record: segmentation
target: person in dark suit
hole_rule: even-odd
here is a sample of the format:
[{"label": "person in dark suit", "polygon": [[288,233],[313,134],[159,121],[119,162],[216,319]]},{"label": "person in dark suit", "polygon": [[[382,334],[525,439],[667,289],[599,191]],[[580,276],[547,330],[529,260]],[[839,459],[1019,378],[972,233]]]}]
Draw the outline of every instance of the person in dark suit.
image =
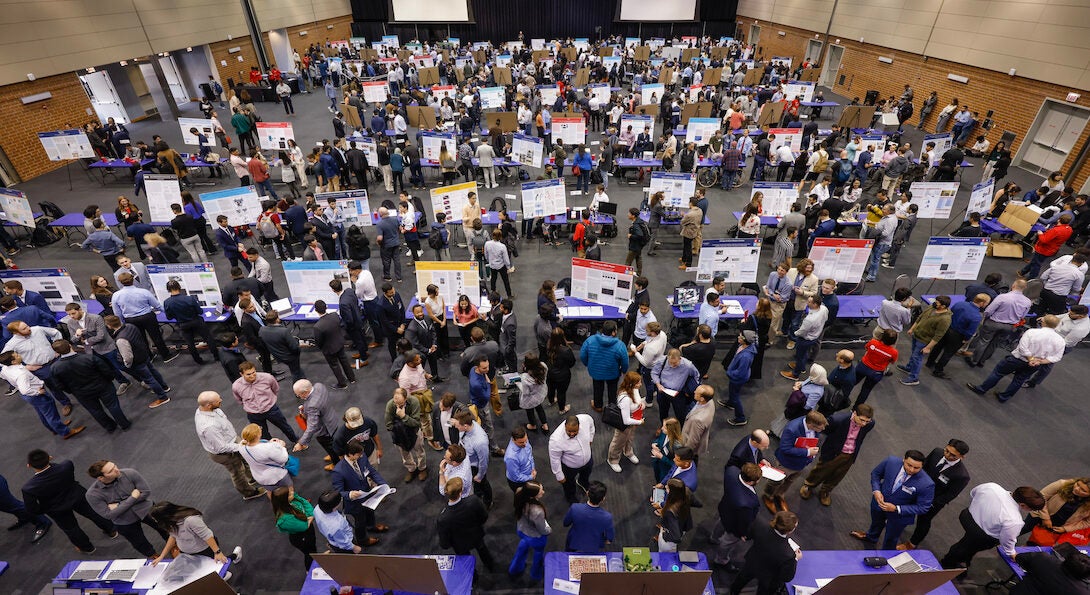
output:
[{"label": "person in dark suit", "polygon": [[7,327],[10,323],[19,321],[24,322],[31,327],[38,326],[53,327],[56,323],[56,318],[51,314],[47,315],[37,307],[32,305],[19,306],[13,296],[7,295],[0,298],[0,312],[4,313],[0,319],[0,340],[5,342],[11,339],[13,335]]},{"label": "person in dark suit", "polygon": [[824,431],[827,437],[821,445],[817,463],[811,470],[800,489],[800,494],[803,499],[810,499],[814,488],[818,488],[818,495],[820,503],[825,506],[831,506],[831,492],[842,480],[858,458],[864,439],[875,426],[873,409],[868,403],[861,403],[851,410],[840,411],[827,418],[827,425]]},{"label": "person in dark suit", "polygon": [[713,564],[726,566],[728,572],[735,573],[740,569],[732,563],[733,554],[740,542],[746,538],[750,527],[756,518],[760,507],[760,502],[754,487],[763,475],[759,467],[756,463],[746,462],[741,467],[727,466],[724,470],[723,495],[718,505],[719,518],[712,532],[712,538],[717,544]]},{"label": "person in dark suit", "polygon": [[446,482],[444,489],[449,501],[437,518],[437,530],[441,547],[453,549],[457,555],[470,555],[471,549],[476,549],[481,560],[490,573],[495,567],[493,558],[484,541],[484,525],[488,517],[488,512],[483,502],[473,494],[462,498],[463,480],[459,477],[452,477]]},{"label": "person in dark suit", "polygon": [[1050,552],[1029,552],[1018,554],[1014,560],[1027,572],[1021,582],[1010,591],[1010,595],[1090,595],[1090,557],[1081,552],[1075,552],[1065,557],[1062,561]]},{"label": "person in dark suit", "polygon": [[406,325],[404,333],[405,337],[419,354],[427,360],[432,376],[432,380],[438,383],[446,380],[438,373],[438,349],[436,328],[426,315],[423,305],[418,303],[413,306],[412,311],[413,317]]},{"label": "person in dark suit", "polygon": [[342,281],[338,279],[334,279],[329,282],[330,289],[338,296],[338,314],[347,337],[352,343],[357,352],[355,358],[361,360],[361,365],[366,365],[368,357],[368,342],[365,335],[366,321],[360,306],[359,299],[354,291],[344,289]]},{"label": "person in dark suit", "polygon": [[242,257],[240,247],[242,240],[234,230],[229,227],[228,222],[228,218],[224,215],[220,215],[216,217],[217,225],[214,234],[217,243],[230,263],[232,267],[243,266],[248,272],[251,266],[248,260]]},{"label": "person in dark suit", "polygon": [[749,436],[742,439],[738,442],[732,450],[725,467],[735,467],[740,469],[745,463],[751,463],[759,465],[764,459],[763,450],[769,447],[770,443],[767,433],[764,430],[758,429],[752,432]]},{"label": "person in dark suit", "polygon": [[36,474],[22,486],[22,497],[29,514],[45,514],[57,524],[77,549],[84,553],[95,553],[95,548],[90,539],[79,525],[74,513],[78,514],[90,520],[112,539],[118,536],[117,530],[111,522],[97,514],[86,500],[86,489],[76,481],[73,462],[67,460],[54,462],[49,454],[45,450],[35,449],[27,455],[27,465]]},{"label": "person in dark suit", "polygon": [[208,325],[204,319],[201,304],[195,296],[183,294],[181,284],[173,279],[167,282],[166,288],[171,295],[163,303],[165,315],[170,319],[177,321],[179,330],[187,343],[190,354],[195,362],[199,365],[205,364],[196,346],[195,338],[199,335],[209,347],[215,359],[218,359],[218,351],[212,348],[211,332]]},{"label": "person in dark suit", "polygon": [[221,295],[224,306],[232,309],[238,302],[240,294],[247,292],[254,297],[261,294],[261,286],[255,277],[248,277],[245,272],[241,267],[235,266],[230,271],[231,280],[222,288]]},{"label": "person in dark suit", "polygon": [[73,395],[77,400],[108,433],[112,433],[119,427],[126,431],[132,424],[124,413],[119,402],[113,382],[116,371],[107,359],[88,353],[74,353],[70,341],[61,339],[53,342],[52,346],[58,357],[52,364],[53,378],[64,391]]},{"label": "person in dark suit", "polygon": [[339,456],[333,444],[333,436],[340,426],[341,416],[334,406],[328,394],[327,387],[321,383],[312,383],[308,380],[302,379],[294,381],[293,392],[302,402],[298,411],[306,418],[306,428],[293,448],[293,452],[298,452],[308,448],[312,437],[327,453],[325,471],[330,472],[334,467],[333,463]]},{"label": "person in dark suit", "polygon": [[935,489],[931,509],[924,514],[917,516],[915,528],[910,538],[897,546],[897,550],[911,550],[916,548],[928,534],[934,517],[966,488],[971,478],[962,460],[969,450],[968,444],[956,438],[950,440],[944,449],[934,448],[924,462],[924,472],[934,481]]},{"label": "person in dark suit", "polygon": [[500,324],[499,343],[504,361],[507,370],[512,372],[517,370],[517,352],[516,347],[517,339],[516,335],[517,331],[517,319],[513,311],[513,302],[509,296],[500,302],[501,321]]},{"label": "person in dark suit", "polygon": [[319,314],[319,319],[315,322],[313,331],[315,343],[322,353],[336,378],[339,383],[333,388],[341,390],[348,388],[349,382],[356,383],[356,378],[344,348],[344,342],[345,338],[339,317],[335,314],[327,312],[327,305],[323,300],[317,300],[314,305],[314,311]]},{"label": "person in dark suit", "polygon": [[313,227],[313,235],[318,241],[327,259],[331,260],[336,258],[336,251],[338,235],[336,229],[326,218],[324,213],[325,209],[324,205],[318,204],[314,208],[312,217],[308,221]]},{"label": "person in dark suit", "polygon": [[758,582],[757,595],[773,595],[783,592],[786,584],[794,579],[798,560],[802,555],[801,550],[794,550],[788,540],[798,526],[798,516],[788,511],[777,511],[769,524],[759,520],[754,521],[749,530],[749,538],[753,543],[745,557],[745,563],[730,587],[730,595],[737,595],[755,578]]},{"label": "person in dark suit", "polygon": [[340,492],[344,503],[344,512],[354,518],[354,533],[357,545],[370,546],[378,543],[378,538],[367,536],[368,531],[385,532],[389,530],[389,526],[376,523],[375,511],[361,504],[366,494],[379,486],[387,483],[364,455],[364,447],[361,442],[352,440],[346,444],[344,457],[334,466],[331,476],[333,488]]},{"label": "person in dark suit", "polygon": [[452,392],[445,392],[431,411],[431,421],[434,440],[445,450],[450,444],[459,444],[460,433],[449,420],[445,427],[442,422],[443,416],[452,421],[458,413],[466,409],[467,405],[457,400],[457,396]]},{"label": "person in dark suit", "polygon": [[239,365],[247,361],[246,357],[239,348],[239,342],[237,334],[233,332],[225,332],[217,335],[217,341],[220,345],[219,352],[219,361],[229,379],[232,383],[240,377]]},{"label": "person in dark suit", "polygon": [[13,297],[16,303],[19,307],[28,306],[36,307],[43,313],[51,317],[53,316],[52,310],[43,296],[37,292],[24,289],[22,283],[16,279],[10,279],[4,283],[4,293]]},{"label": "person in dark suit", "polygon": [[239,321],[241,334],[246,345],[258,352],[262,370],[267,373],[272,373],[271,353],[260,336],[260,331],[265,323],[261,314],[256,309],[256,298],[244,297],[239,300],[238,306],[244,312]]},{"label": "person in dark suit", "polygon": [[380,287],[383,295],[377,299],[379,316],[378,322],[383,334],[387,339],[386,343],[392,360],[396,358],[396,341],[404,333],[406,325],[405,320],[405,307],[402,299],[390,282],[386,282]]},{"label": "person in dark suit", "polygon": [[259,337],[265,344],[272,356],[278,361],[286,365],[291,372],[294,382],[306,377],[300,362],[300,352],[299,339],[286,327],[280,321],[279,314],[275,311],[268,311],[265,317],[265,326],[259,329]]},{"label": "person in dark suit", "polygon": [[902,459],[892,455],[878,464],[871,472],[872,499],[871,504],[871,524],[867,532],[853,531],[849,535],[859,540],[873,544],[878,542],[879,535],[886,531],[880,549],[891,550],[896,548],[903,530],[912,523],[916,516],[926,513],[930,508],[934,497],[935,485],[930,476],[921,472],[926,457],[918,450],[908,450]]},{"label": "person in dark suit", "polygon": [[566,538],[565,550],[569,552],[592,554],[598,554],[616,538],[612,514],[601,507],[607,492],[606,486],[598,481],[590,481],[587,490],[587,503],[576,503],[571,505],[563,520],[564,527],[571,527]]}]

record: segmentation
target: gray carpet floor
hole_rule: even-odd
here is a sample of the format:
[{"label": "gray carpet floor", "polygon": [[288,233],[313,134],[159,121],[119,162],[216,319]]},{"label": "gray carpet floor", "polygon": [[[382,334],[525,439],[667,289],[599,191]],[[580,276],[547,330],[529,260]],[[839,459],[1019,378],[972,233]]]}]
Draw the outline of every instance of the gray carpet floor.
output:
[{"label": "gray carpet floor", "polygon": [[[868,525],[869,471],[882,458],[913,448],[927,451],[957,436],[973,447],[965,462],[972,474],[972,485],[991,480],[1011,488],[1021,485],[1042,486],[1058,478],[1086,475],[1087,445],[1073,436],[1088,425],[1080,382],[1087,359],[1080,349],[1060,363],[1045,386],[1023,392],[1004,406],[970,393],[963,382],[981,380],[988,370],[973,370],[956,361],[949,368],[951,380],[938,380],[925,373],[919,387],[903,387],[891,377],[872,397],[877,424],[856,465],[835,492],[831,509],[791,494],[787,502],[802,518],[795,540],[805,549],[859,549],[847,532]],[[200,508],[223,546],[243,545],[248,553],[233,582],[242,593],[291,592],[303,583],[300,555],[276,529],[266,501],[243,502],[234,491],[224,470],[207,459],[192,429],[196,394],[209,388],[227,396],[223,408],[239,430],[246,422],[240,406],[229,397],[229,383],[217,365],[200,368],[184,357],[159,367],[174,390],[169,405],[149,411],[150,395],[133,389],[122,398],[135,427],[109,436],[77,407],[74,422],[90,424],[85,434],[66,443],[48,435],[25,403],[14,397],[0,401],[7,439],[0,469],[15,493],[31,474],[24,464],[26,451],[42,447],[59,459],[74,459],[78,473],[100,457],[140,470],[150,483],[155,497]],[[721,488],[722,466],[731,447],[752,428],[765,426],[779,414],[791,385],[777,375],[790,353],[781,348],[768,351],[762,380],[750,383],[743,397],[752,422],[745,430],[726,425],[726,411],[718,411],[711,452],[700,460],[700,498],[708,505],[695,511],[696,527],[687,538],[685,547],[709,552],[708,538]],[[430,479],[403,485],[403,469],[392,446],[378,468],[399,491],[379,508],[378,519],[394,527],[372,553],[440,553],[433,522],[443,504],[434,479],[440,455],[429,450]],[[653,429],[645,426],[637,431],[638,452],[646,461],[617,475],[600,463],[592,475],[610,488],[605,507],[613,513],[618,534],[614,547],[651,544],[657,520],[647,503],[653,478],[646,460]],[[66,561],[80,557],[56,528],[41,543],[31,546],[30,531],[0,532],[0,558],[12,566],[0,580],[0,590],[11,594],[37,593]],[[112,212],[118,195],[132,196],[131,182],[113,180],[105,187],[75,164],[19,185],[32,201],[50,200],[75,213],[93,202]],[[520,327],[519,351],[533,349],[530,324],[536,314],[533,299],[542,280],[569,277],[568,250],[524,243],[512,278]],[[375,350],[357,385],[336,396],[340,408],[356,405],[378,420],[394,383],[385,375],[389,362],[385,350]],[[67,266],[86,293],[88,275],[108,273],[100,257],[59,242],[39,250],[25,249],[16,259],[21,268]],[[505,565],[517,545],[510,493],[504,486],[501,463],[494,459],[490,474],[497,498],[487,528],[489,546]],[[673,237],[657,256],[644,259],[656,314],[664,322],[671,318],[662,298],[689,276],[676,268],[680,244]],[[295,97],[297,115],[290,118],[301,146],[308,147],[333,133],[324,97],[314,94]],[[554,531],[548,549],[562,549],[565,531],[559,522],[566,510],[558,484],[549,475],[545,436],[535,435],[532,440]],[[928,235],[957,224],[922,221],[895,271],[881,270],[879,282],[868,285],[866,293],[889,293],[896,273],[915,274]],[[704,238],[722,237],[749,196],[748,185],[736,191],[709,190],[711,225],[704,230]],[[969,500],[966,492],[938,518],[924,546],[940,555],[962,534],[955,515]],[[312,501],[329,486],[318,448],[303,454],[297,490]],[[1008,574],[995,554],[983,554],[960,588],[966,593],[984,592],[977,585]],[[476,590],[493,593],[539,593],[542,586],[512,580],[503,573],[482,573]],[[159,134],[174,147],[182,147],[177,123],[151,120],[130,125],[134,141]],[[589,412],[590,381],[579,365],[569,395],[574,413]],[[100,549],[94,558],[131,557],[134,553],[126,542],[89,533]],[[613,182],[607,192],[623,211],[639,204],[642,189]],[[317,352],[304,352],[303,364],[315,381],[333,382],[332,375]],[[464,396],[468,385],[456,371],[457,355],[440,364],[442,374],[452,379],[443,387]],[[988,258],[981,273],[997,271],[1012,279],[1020,261]],[[979,174],[968,172],[954,210],[957,221]],[[497,423],[498,435],[526,420],[521,412],[506,412]],[[616,241],[602,250],[605,261],[623,261],[624,242]],[[282,120],[280,105],[257,104],[264,121]],[[601,425],[595,447],[597,461],[604,460],[609,433]],[[1027,189],[1041,180],[1017,169],[1010,176]],[[724,371],[715,364],[709,382],[725,392]],[[282,386],[280,404],[285,411],[293,411],[297,400]],[[483,203],[517,189],[511,186],[482,193]],[[416,288],[412,275],[398,289],[407,301]],[[380,185],[371,185],[373,207],[388,196]],[[961,291],[951,283],[938,282],[928,293]],[[922,134],[909,126],[905,137],[918,149]],[[720,592],[729,585],[729,576],[717,572],[714,582]],[[225,259],[213,256],[221,280],[227,280]],[[818,361],[829,364],[835,351],[826,348]],[[278,286],[284,288],[283,272],[274,264]],[[553,408],[548,414],[553,425],[562,421]],[[199,117],[194,103],[184,115]],[[921,295],[930,285],[923,282],[915,291]],[[237,183],[232,176],[217,187]]]}]

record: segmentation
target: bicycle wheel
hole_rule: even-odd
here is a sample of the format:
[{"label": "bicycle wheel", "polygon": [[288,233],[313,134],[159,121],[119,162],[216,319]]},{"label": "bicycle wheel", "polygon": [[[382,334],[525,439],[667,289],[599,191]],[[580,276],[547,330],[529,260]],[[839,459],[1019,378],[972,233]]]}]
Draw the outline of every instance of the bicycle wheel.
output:
[{"label": "bicycle wheel", "polygon": [[717,168],[711,167],[706,167],[699,170],[696,180],[698,185],[703,188],[709,188],[715,185],[719,179],[719,172]]}]

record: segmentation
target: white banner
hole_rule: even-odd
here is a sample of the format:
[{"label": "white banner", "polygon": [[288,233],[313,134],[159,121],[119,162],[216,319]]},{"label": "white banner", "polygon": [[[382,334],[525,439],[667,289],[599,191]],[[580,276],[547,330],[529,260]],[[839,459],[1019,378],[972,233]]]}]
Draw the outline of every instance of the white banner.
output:
[{"label": "white banner", "polygon": [[207,138],[207,146],[212,147],[217,146],[217,140],[211,120],[200,118],[179,118],[178,121],[182,135],[183,143],[187,145],[199,145],[199,138],[189,130],[195,128]]},{"label": "white banner", "polygon": [[292,124],[287,122],[256,122],[256,129],[259,141],[259,145],[261,149],[277,151],[286,151],[290,150],[287,141],[294,140],[294,135]]},{"label": "white banner", "polygon": [[740,238],[738,239],[704,239],[701,244],[697,265],[696,282],[701,283],[710,283],[714,277],[722,277],[729,283],[751,283],[756,281],[762,241],[758,238]]},{"label": "white banner", "polygon": [[543,109],[548,109],[555,104],[559,91],[557,85],[554,84],[550,85],[537,85],[536,88],[539,93],[540,91]]},{"label": "white banner", "polygon": [[954,145],[953,133],[940,133],[938,134],[929,134],[924,137],[923,145],[925,148],[928,143],[935,142],[935,147],[932,153],[932,161],[931,166],[937,166],[941,159],[942,155]]},{"label": "white banner", "polygon": [[808,256],[814,263],[814,273],[820,278],[832,278],[838,282],[859,283],[869,263],[874,241],[870,239],[816,238]]},{"label": "white banner", "polygon": [[586,133],[585,120],[581,117],[554,117],[551,122],[551,131],[553,141],[562,140],[565,144],[573,147],[586,142]]},{"label": "white banner", "polygon": [[755,192],[761,192],[763,196],[762,201],[762,212],[763,216],[783,217],[789,213],[791,205],[798,201],[798,189],[794,183],[786,182],[754,182],[751,194],[751,201]]},{"label": "white banner", "polygon": [[[177,177],[172,174],[144,174],[144,183],[149,207],[147,223],[157,223],[167,225],[171,222],[175,215],[170,208],[172,204],[181,204],[180,188]],[[215,218],[210,220],[214,225]]]},{"label": "white banner", "polygon": [[542,138],[515,133],[512,139],[512,147],[511,158],[525,166],[539,169],[543,167],[544,153],[544,143]]},{"label": "white banner", "polygon": [[0,217],[4,220],[28,227],[35,228],[35,223],[32,208],[25,194],[20,191],[9,188],[0,188]]},{"label": "white banner", "polygon": [[206,220],[214,223],[219,215],[226,215],[229,226],[247,226],[255,224],[259,215],[263,212],[261,205],[261,199],[257,193],[255,186],[233,188],[200,194],[199,197],[206,210]]},{"label": "white banner", "polygon": [[366,189],[319,193],[315,195],[315,202],[321,205],[327,205],[330,198],[335,199],[346,229],[352,225],[363,227],[373,225],[368,198],[368,194]]},{"label": "white banner", "polygon": [[801,152],[802,128],[773,128],[768,131],[770,135],[774,134],[776,138],[771,140],[770,152],[775,152],[776,148],[785,145],[790,146],[792,151],[797,154]]},{"label": "white banner", "polygon": [[696,143],[697,146],[703,146],[708,145],[710,140],[720,128],[720,121],[716,118],[690,118],[686,126],[686,143]]},{"label": "white banner", "polygon": [[415,269],[419,300],[422,305],[425,298],[427,285],[436,285],[438,293],[447,306],[456,307],[460,296],[465,295],[470,298],[471,303],[479,305],[480,298],[479,281],[479,264],[475,261],[462,262],[458,261],[417,261]]},{"label": "white banner", "polygon": [[912,196],[911,203],[919,205],[919,211],[917,215],[918,219],[948,219],[951,214],[957,192],[960,186],[960,182],[916,182],[911,184],[910,189]]},{"label": "white banner", "polygon": [[[476,182],[464,183],[430,189],[430,194],[433,216],[433,221],[437,220],[437,213],[442,212],[446,214],[446,223],[461,223],[463,207],[468,203],[468,194],[472,192],[476,193],[478,189]],[[478,205],[481,203],[478,198]]]},{"label": "white banner", "polygon": [[688,208],[690,197],[695,196],[696,182],[696,175],[692,173],[676,173],[657,171],[652,171],[650,181],[650,190],[652,194],[659,191],[664,191],[664,206],[672,208]]},{"label": "white banner", "polygon": [[917,279],[976,280],[986,255],[988,238],[967,238],[938,236],[929,238],[919,269]]},{"label": "white banner", "polygon": [[521,184],[522,202],[523,210],[522,214],[523,218],[535,218],[566,213],[566,198],[564,180],[557,178],[537,181],[525,182]]},{"label": "white banner", "polygon": [[479,89],[480,103],[482,109],[499,108],[504,108],[506,96],[506,91],[504,87],[486,87]]}]

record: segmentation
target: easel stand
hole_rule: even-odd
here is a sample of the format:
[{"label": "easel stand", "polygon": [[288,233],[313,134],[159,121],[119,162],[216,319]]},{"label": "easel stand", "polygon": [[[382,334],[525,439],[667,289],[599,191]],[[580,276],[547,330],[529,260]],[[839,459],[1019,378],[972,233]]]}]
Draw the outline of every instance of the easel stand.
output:
[{"label": "easel stand", "polygon": [[72,159],[66,161],[65,169],[67,174],[69,187],[69,191],[72,191],[73,189],[72,177],[70,167],[73,161]]},{"label": "easel stand", "polygon": [[692,571],[688,572],[624,572],[584,573],[580,579],[580,593],[598,595],[701,595],[705,590],[712,575],[711,571]]},{"label": "easel stand", "polygon": [[888,573],[853,574],[839,576],[815,592],[816,595],[923,595],[932,591],[960,575],[965,569],[929,571],[902,574]]},{"label": "easel stand", "polygon": [[369,555],[341,554],[314,554],[313,558],[338,585],[358,587],[377,590],[387,593],[397,590],[413,593],[446,595],[447,591],[439,571],[436,560],[427,558]]}]

